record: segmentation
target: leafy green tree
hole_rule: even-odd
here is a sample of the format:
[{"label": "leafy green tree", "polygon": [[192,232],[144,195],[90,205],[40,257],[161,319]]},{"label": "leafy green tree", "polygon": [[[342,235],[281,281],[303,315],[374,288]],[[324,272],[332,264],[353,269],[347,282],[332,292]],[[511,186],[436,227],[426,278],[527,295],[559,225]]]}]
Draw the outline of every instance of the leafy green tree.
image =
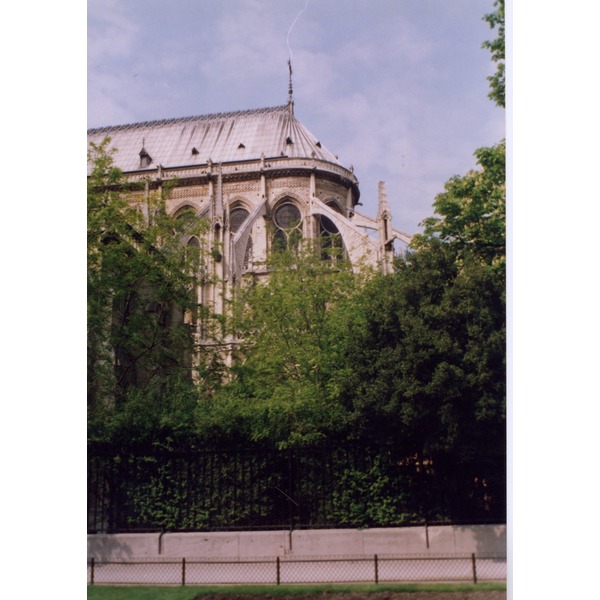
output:
[{"label": "leafy green tree", "polygon": [[[88,159],[92,167],[88,182],[87,280],[88,290],[88,408],[91,437],[107,429],[110,421],[125,423],[124,417],[135,406],[144,413],[137,419],[152,422],[151,399],[162,398],[168,390],[179,389],[176,382],[191,382],[191,366],[192,340],[189,327],[183,323],[183,313],[196,309],[193,292],[195,273],[202,258],[197,247],[187,247],[181,243],[183,235],[201,235],[205,227],[194,215],[188,214],[173,218],[165,209],[167,189],[161,193],[133,194],[139,189],[127,183],[113,163],[114,150],[108,138],[100,144],[90,144]],[[169,411],[166,400],[160,406]]]},{"label": "leafy green tree", "polygon": [[493,514],[503,518],[505,482],[505,408],[506,386],[505,363],[505,143],[476,151],[480,169],[450,180],[435,201],[436,215],[424,221],[424,233],[415,237],[409,252],[396,261],[396,272],[389,276],[379,276],[368,282],[359,303],[365,313],[362,319],[355,319],[347,348],[347,377],[344,397],[353,416],[354,435],[364,441],[385,440],[392,445],[400,461],[412,463],[416,472],[431,474],[413,487],[415,508],[420,504],[429,519]]},{"label": "leafy green tree", "polygon": [[236,354],[230,383],[222,389],[213,402],[200,406],[201,420],[210,431],[232,435],[236,432],[247,439],[269,441],[280,445],[317,442],[344,428],[345,414],[338,400],[339,391],[346,374],[342,354],[347,324],[357,311],[353,301],[358,283],[357,277],[340,261],[333,264],[322,260],[318,252],[306,250],[276,252],[271,260],[268,281],[255,282],[241,290],[234,311],[237,316],[234,325],[242,341]]},{"label": "leafy green tree", "polygon": [[499,273],[503,273],[506,261],[505,243],[506,235],[506,143],[503,141],[495,146],[478,149],[475,153],[480,168],[469,172],[465,177],[454,176],[445,185],[445,192],[438,195],[433,205],[437,215],[423,220],[424,233],[414,237],[413,246],[417,250],[426,247],[435,238],[450,244],[459,260],[469,255],[492,267]]},{"label": "leafy green tree", "polygon": [[[504,295],[503,284],[491,269],[472,259],[459,264],[451,247],[438,240],[425,249],[410,254],[400,261],[395,275],[377,277],[367,285],[361,305],[368,308],[363,321],[357,320],[349,338],[345,397],[353,416],[350,430],[355,438],[367,444],[375,441],[390,444],[399,461],[413,465],[415,473],[430,471],[436,475],[413,485],[413,506],[416,513],[425,505],[427,518],[446,518],[485,512],[483,505],[486,491],[490,497],[494,485],[495,510],[502,512],[505,453],[505,371]],[[436,490],[439,497],[426,500]]]},{"label": "leafy green tree", "polygon": [[496,0],[493,5],[497,7],[495,11],[484,16],[484,20],[489,24],[492,29],[498,28],[498,34],[495,40],[483,42],[482,47],[490,50],[491,54],[492,60],[497,63],[497,68],[495,74],[488,77],[490,84],[490,91],[488,97],[501,107],[505,107],[505,0]]}]

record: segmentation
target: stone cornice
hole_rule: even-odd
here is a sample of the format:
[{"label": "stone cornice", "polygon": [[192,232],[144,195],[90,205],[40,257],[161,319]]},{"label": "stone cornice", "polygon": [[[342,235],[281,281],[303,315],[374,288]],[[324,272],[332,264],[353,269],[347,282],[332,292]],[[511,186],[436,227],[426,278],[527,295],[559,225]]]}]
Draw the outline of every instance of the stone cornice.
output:
[{"label": "stone cornice", "polygon": [[149,182],[152,187],[175,180],[181,185],[196,185],[204,183],[210,180],[216,180],[220,171],[224,183],[235,181],[252,180],[258,179],[264,174],[268,179],[281,177],[309,175],[313,172],[324,178],[352,187],[355,204],[359,198],[358,181],[352,171],[333,163],[318,159],[275,157],[262,160],[245,161],[225,163],[220,165],[207,163],[198,165],[169,168],[160,166],[155,170],[134,171],[123,173],[128,182]]}]

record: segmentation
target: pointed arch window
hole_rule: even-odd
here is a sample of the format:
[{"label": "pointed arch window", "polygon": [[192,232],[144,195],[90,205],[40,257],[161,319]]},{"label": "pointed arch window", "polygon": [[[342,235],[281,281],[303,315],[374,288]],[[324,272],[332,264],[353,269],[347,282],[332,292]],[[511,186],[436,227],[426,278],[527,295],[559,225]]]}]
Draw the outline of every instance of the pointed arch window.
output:
[{"label": "pointed arch window", "polygon": [[175,212],[174,218],[180,220],[191,221],[189,222],[195,221],[198,216],[198,214],[195,208],[189,205],[184,205]]},{"label": "pointed arch window", "polygon": [[297,247],[299,242],[302,237],[302,218],[300,210],[296,205],[289,201],[285,201],[276,208],[274,215],[275,230],[273,244],[274,249],[279,250],[288,250]]},{"label": "pointed arch window", "polygon": [[[241,206],[238,206],[230,210],[229,217],[229,225],[231,233],[236,233],[247,219],[249,215],[249,211]],[[253,249],[253,242],[252,237],[250,234],[246,245],[243,263],[243,269],[247,271],[252,261]]]},{"label": "pointed arch window", "polygon": [[236,207],[231,210],[229,215],[230,231],[233,233],[237,232],[238,230],[248,217],[249,215],[249,211],[242,207]]},{"label": "pointed arch window", "polygon": [[344,259],[344,249],[342,237],[335,223],[325,215],[319,215],[319,235],[322,260],[337,261]]},{"label": "pointed arch window", "polygon": [[190,260],[190,265],[195,274],[197,272],[200,266],[200,254],[201,252],[199,239],[195,236],[191,236],[187,243],[186,248],[186,253]]},{"label": "pointed arch window", "polygon": [[186,253],[189,260],[189,264],[192,274],[192,279],[190,293],[190,305],[185,309],[183,317],[185,323],[191,325],[197,325],[198,317],[198,273],[200,269],[200,242],[196,236],[191,236],[186,245]]},{"label": "pointed arch window", "polygon": [[189,245],[192,239],[190,236],[198,222],[198,213],[196,209],[189,205],[184,205],[177,210],[174,214],[174,218],[178,221],[178,226],[173,228],[174,235],[178,236],[182,245]]}]

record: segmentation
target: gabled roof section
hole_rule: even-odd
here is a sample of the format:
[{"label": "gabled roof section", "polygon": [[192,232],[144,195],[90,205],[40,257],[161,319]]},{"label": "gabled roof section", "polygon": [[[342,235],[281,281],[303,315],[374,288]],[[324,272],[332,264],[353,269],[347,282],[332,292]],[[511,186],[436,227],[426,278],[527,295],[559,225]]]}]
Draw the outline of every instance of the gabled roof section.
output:
[{"label": "gabled roof section", "polygon": [[[317,138],[308,131],[295,117],[289,105],[243,111],[205,115],[97,128],[88,130],[88,141],[99,143],[107,136],[111,138],[111,145],[118,149],[114,163],[125,172],[153,169],[158,165],[168,168],[206,164],[209,159],[214,163],[225,163],[260,159],[263,154],[266,159],[284,156],[291,158],[314,158],[340,164],[336,156],[322,146]],[[139,155],[143,148],[152,158],[152,164],[148,166],[143,165]]]}]

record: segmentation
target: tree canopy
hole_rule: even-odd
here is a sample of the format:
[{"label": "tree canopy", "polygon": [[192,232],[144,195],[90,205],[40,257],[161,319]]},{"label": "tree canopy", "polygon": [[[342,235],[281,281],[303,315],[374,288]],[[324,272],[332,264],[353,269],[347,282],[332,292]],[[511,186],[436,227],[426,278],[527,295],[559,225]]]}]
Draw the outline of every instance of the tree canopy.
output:
[{"label": "tree canopy", "polygon": [[435,212],[404,255],[397,257],[393,274],[353,273],[343,260],[324,260],[321,250],[303,244],[271,254],[268,277],[251,276],[237,288],[223,330],[237,341],[230,371],[208,361],[192,376],[190,328],[182,321],[183,312],[195,308],[191,291],[203,258],[199,250],[191,255],[183,240],[192,233],[202,238],[203,226],[191,215],[175,219],[166,212],[164,194],[135,196],[112,165],[108,143],[91,148],[94,168],[90,177],[88,239],[90,438],[105,441],[123,450],[151,446],[163,448],[240,447],[255,444],[276,448],[359,445],[373,460],[355,469],[340,461],[338,477],[345,489],[334,492],[331,517],[341,523],[388,524],[413,519],[439,520],[505,517],[506,422],[505,417],[505,143],[476,151],[477,168],[463,176],[452,177],[434,201]]},{"label": "tree canopy", "polygon": [[494,146],[479,149],[474,153],[480,168],[471,171],[464,176],[454,176],[445,185],[445,192],[437,195],[433,205],[436,215],[424,220],[422,224],[424,228],[423,234],[415,236],[413,243],[415,249],[426,248],[435,238],[445,242],[455,251],[457,259],[462,259],[468,255],[503,273],[506,261],[505,243],[506,235],[506,147],[503,141]]},{"label": "tree canopy", "polygon": [[492,75],[488,77],[490,84],[490,92],[488,97],[501,107],[505,108],[505,0],[495,0],[494,5],[496,9],[494,12],[487,14],[483,17],[492,29],[497,28],[497,37],[493,40],[484,41],[482,47],[490,50],[492,61],[497,63],[496,72]]},{"label": "tree canopy", "polygon": [[[423,233],[415,236],[406,254],[397,257],[393,274],[353,273],[345,262],[299,239],[270,256],[268,277],[250,276],[237,288],[220,330],[235,342],[231,368],[225,371],[217,353],[195,364],[191,358],[197,351],[185,315],[198,309],[194,294],[203,262],[202,244],[185,244],[193,236],[201,240],[207,226],[191,212],[173,216],[166,209],[167,188],[141,194],[113,165],[109,138],[99,145],[91,145],[88,159],[93,166],[88,185],[88,398],[90,442],[103,441],[121,454],[151,446],[163,449],[245,448],[314,450],[316,466],[321,447],[359,446],[362,462],[331,452],[328,469],[337,470],[333,489],[315,480],[303,499],[308,506],[311,495],[328,494],[327,518],[344,525],[388,525],[414,521],[506,519],[506,154],[504,142],[475,151],[477,167],[465,175],[451,177],[433,203],[434,215],[422,221]],[[131,493],[146,526],[185,527],[175,506],[190,491],[168,486],[178,478],[179,466],[168,461]],[[224,480],[230,486],[189,509],[205,523],[221,526],[241,523],[243,516],[231,511],[216,514],[224,493],[238,498],[237,465],[221,457]],[[484,44],[497,64],[489,97],[501,107],[505,104],[504,0],[495,0],[496,11],[483,17],[499,35]],[[246,475],[261,482],[261,512],[268,513],[271,493],[291,463],[269,462],[276,454],[253,454]],[[140,464],[156,466],[157,457],[142,454]]]},{"label": "tree canopy", "polygon": [[343,427],[345,417],[337,398],[341,382],[344,378],[343,347],[346,328],[357,312],[354,302],[358,280],[341,260],[334,263],[322,260],[320,252],[305,245],[303,249],[276,251],[269,261],[270,274],[267,281],[254,281],[241,288],[232,308],[233,320],[232,325],[239,340],[229,383],[223,387],[209,408],[214,422],[215,417],[232,434],[233,420],[243,420],[245,433],[252,440],[266,440],[281,445],[320,441]]},{"label": "tree canopy", "polygon": [[201,258],[199,249],[181,244],[182,236],[201,235],[206,226],[193,215],[185,214],[174,217],[168,214],[165,207],[166,190],[139,194],[140,188],[125,181],[120,170],[113,166],[114,152],[107,137],[100,145],[91,144],[88,156],[92,169],[88,181],[87,281],[88,291],[88,413],[91,421],[90,434],[122,420],[122,415],[129,414],[132,403],[146,408],[141,413],[148,415],[151,402],[161,402],[167,390],[174,390],[182,382],[191,382],[191,357],[193,350],[189,328],[183,322],[184,312],[197,310],[193,292],[196,271]]},{"label": "tree canopy", "polygon": [[[386,277],[378,276],[364,287],[362,305],[369,310],[353,330],[348,344],[346,384],[343,395],[351,412],[351,435],[366,445],[371,440],[390,443],[399,459],[434,469],[438,476],[428,483],[430,491],[437,485],[451,493],[454,515],[477,512],[472,502],[482,502],[473,489],[475,481],[494,489],[494,501],[501,505],[504,500],[502,484],[505,465],[505,314],[503,282],[494,272],[469,257],[458,264],[453,248],[441,241],[433,239],[428,247],[398,260],[396,274]],[[441,517],[444,511],[440,509],[434,516]]]}]

